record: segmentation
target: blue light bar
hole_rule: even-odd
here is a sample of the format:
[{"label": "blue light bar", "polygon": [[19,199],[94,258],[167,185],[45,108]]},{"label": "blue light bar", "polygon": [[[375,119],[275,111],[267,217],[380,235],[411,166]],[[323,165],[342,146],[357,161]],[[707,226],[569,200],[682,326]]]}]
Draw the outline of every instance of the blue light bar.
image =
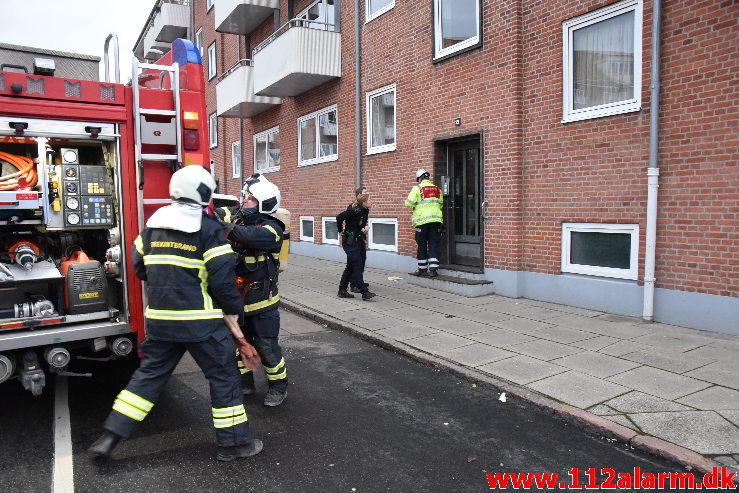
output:
[{"label": "blue light bar", "polygon": [[181,66],[187,63],[194,63],[202,65],[202,61],[200,53],[196,46],[190,41],[186,39],[178,38],[172,44],[172,48],[173,62],[177,63]]}]

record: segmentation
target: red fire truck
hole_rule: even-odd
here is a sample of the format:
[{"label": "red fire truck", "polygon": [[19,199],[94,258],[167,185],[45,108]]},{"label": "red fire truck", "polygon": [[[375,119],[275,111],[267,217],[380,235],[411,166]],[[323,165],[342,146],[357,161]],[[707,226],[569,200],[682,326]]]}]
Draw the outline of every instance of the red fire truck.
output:
[{"label": "red fire truck", "polygon": [[0,252],[0,383],[14,378],[35,395],[41,395],[47,372],[64,373],[73,357],[111,359],[134,354],[144,334],[142,285],[131,269],[128,251],[146,220],[157,208],[169,203],[168,184],[170,175],[180,167],[193,164],[209,166],[204,80],[200,52],[189,40],[177,39],[168,53],[153,65],[133,61],[132,84],[108,83],[108,52],[113,48],[117,67],[117,39],[111,34],[105,44],[105,82],[53,77],[53,60],[37,59],[32,71],[0,70]]}]

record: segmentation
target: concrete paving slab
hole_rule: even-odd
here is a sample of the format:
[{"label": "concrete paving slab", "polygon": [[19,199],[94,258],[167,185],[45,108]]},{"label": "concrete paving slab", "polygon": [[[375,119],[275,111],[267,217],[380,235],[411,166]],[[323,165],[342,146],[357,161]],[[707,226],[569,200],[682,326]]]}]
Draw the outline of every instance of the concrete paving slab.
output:
[{"label": "concrete paving slab", "polygon": [[516,306],[502,307],[494,311],[496,311],[528,319],[544,321],[550,318],[561,316],[563,312],[553,310],[539,306],[523,305],[518,305]]},{"label": "concrete paving slab", "polygon": [[684,375],[708,382],[713,383],[734,389],[739,391],[739,378],[735,370],[731,369],[727,369],[723,362],[717,362],[685,373]]},{"label": "concrete paving slab", "polygon": [[542,329],[536,333],[529,333],[529,335],[534,335],[541,338],[565,344],[570,344],[579,341],[586,340],[593,337],[595,334],[575,329],[571,329],[566,327],[556,326],[553,326]]},{"label": "concrete paving slab", "polygon": [[703,410],[739,410],[739,391],[719,386],[715,386],[686,396],[675,401]]},{"label": "concrete paving slab", "polygon": [[593,317],[604,314],[603,312],[572,306],[549,302],[536,300],[527,300],[532,305],[547,308],[568,314],[573,314],[588,317]]},{"label": "concrete paving slab", "polygon": [[620,340],[613,344],[604,347],[598,350],[598,352],[609,355],[619,357],[623,355],[641,350],[643,347],[642,345],[629,341]]},{"label": "concrete paving slab", "polygon": [[[739,429],[712,411],[683,411],[681,412],[631,414],[631,419],[646,433],[658,437],[702,454],[715,455],[735,454],[739,452]],[[686,430],[691,430],[687,434]]]},{"label": "concrete paving slab", "polygon": [[739,357],[739,353],[732,348],[725,348],[713,346],[703,346],[687,352],[692,356],[704,357],[709,358],[713,358],[718,361],[721,361],[732,364],[737,364],[737,360]]},{"label": "concrete paving slab", "polygon": [[619,374],[608,378],[609,381],[665,399],[672,400],[685,395],[696,392],[709,386],[707,383],[677,374],[654,368],[642,366]]},{"label": "concrete paving slab", "polygon": [[527,355],[544,361],[548,361],[577,353],[581,350],[569,346],[551,341],[541,339],[524,343],[509,347],[510,350],[518,353]]},{"label": "concrete paving slab", "polygon": [[606,378],[637,367],[641,365],[607,355],[591,351],[587,351],[566,356],[552,361],[553,363],[561,365],[598,378]]},{"label": "concrete paving slab", "polygon": [[491,329],[491,326],[477,322],[467,320],[456,317],[452,318],[440,318],[433,326],[445,332],[463,336],[486,331]]},{"label": "concrete paving slab", "polygon": [[679,411],[693,410],[687,406],[637,391],[633,391],[602,403],[603,405],[622,413],[660,412]]},{"label": "concrete paving slab", "polygon": [[411,339],[404,341],[405,343],[424,351],[434,354],[438,354],[452,349],[471,344],[474,341],[452,334],[439,332],[434,334]]},{"label": "concrete paving slab", "polygon": [[526,356],[521,355],[477,367],[482,371],[503,378],[512,382],[524,385],[563,372],[568,371],[566,368]]},{"label": "concrete paving slab", "polygon": [[395,340],[402,341],[406,340],[438,333],[440,331],[426,327],[409,324],[403,324],[380,330],[375,333]]},{"label": "concrete paving slab", "polygon": [[683,352],[700,347],[707,344],[706,340],[701,338],[694,338],[680,337],[665,333],[653,333],[644,336],[633,338],[633,342],[647,346],[654,347],[663,350],[670,350]]},{"label": "concrete paving slab", "polygon": [[472,340],[493,346],[506,348],[507,347],[536,340],[535,338],[522,334],[501,329],[492,328],[492,329],[482,332],[469,335],[466,337]]},{"label": "concrete paving slab", "polygon": [[593,332],[592,328],[597,327],[601,327],[606,328],[610,327],[610,323],[604,322],[594,317],[584,316],[568,313],[564,313],[560,316],[548,319],[548,322],[554,324],[581,330]]},{"label": "concrete paving slab", "polygon": [[626,387],[574,371],[568,371],[534,382],[527,386],[531,388],[565,403],[581,408],[586,408],[607,400],[629,391]]},{"label": "concrete paving slab", "polygon": [[484,310],[479,311],[470,311],[460,316],[463,318],[485,324],[494,324],[497,322],[514,318],[513,316],[508,314]]},{"label": "concrete paving slab", "polygon": [[401,309],[407,306],[399,301],[396,301],[378,294],[373,300],[374,303],[372,304],[371,309],[378,312],[385,312],[396,309]]},{"label": "concrete paving slab", "polygon": [[425,310],[415,307],[405,305],[402,307],[388,310],[384,310],[383,313],[387,315],[392,316],[399,320],[405,320],[411,322],[415,322],[415,320],[428,314],[429,312]]},{"label": "concrete paving slab", "polygon": [[605,347],[613,344],[621,340],[620,339],[599,335],[591,334],[591,338],[578,341],[570,343],[570,345],[584,349],[593,351],[597,351]]},{"label": "concrete paving slab", "polygon": [[738,427],[739,427],[739,410],[721,410],[720,409],[719,414],[730,421]]},{"label": "concrete paving slab", "polygon": [[531,333],[550,328],[554,325],[546,323],[522,318],[513,318],[511,319],[497,322],[493,325],[504,329],[522,333]]},{"label": "concrete paving slab", "polygon": [[594,406],[587,409],[588,412],[601,416],[609,416],[614,415],[623,414],[611,408],[605,404],[599,404]]},{"label": "concrete paving slab", "polygon": [[635,425],[629,418],[624,415],[620,414],[615,414],[617,415],[604,416],[608,419],[628,428],[632,429],[638,432],[642,432],[641,431],[638,426]]},{"label": "concrete paving slab", "polygon": [[480,343],[474,343],[470,345],[439,353],[439,356],[458,362],[466,366],[474,367],[516,356],[517,354],[509,351]]},{"label": "concrete paving slab", "polygon": [[654,367],[677,373],[682,373],[710,364],[716,360],[697,356],[691,356],[687,353],[676,351],[663,351],[658,349],[650,351],[642,350],[635,352],[626,354],[620,357],[628,360]]}]

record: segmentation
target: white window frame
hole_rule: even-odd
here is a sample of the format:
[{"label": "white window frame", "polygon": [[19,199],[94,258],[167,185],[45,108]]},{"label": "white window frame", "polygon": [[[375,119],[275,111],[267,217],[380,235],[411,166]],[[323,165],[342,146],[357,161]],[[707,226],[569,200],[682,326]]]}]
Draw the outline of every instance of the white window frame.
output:
[{"label": "white window frame", "polygon": [[208,47],[208,80],[213,79],[217,74],[217,62],[216,41],[213,41]]},{"label": "white window frame", "polygon": [[[324,13],[327,9],[326,0],[315,0],[312,2],[298,14],[294,16],[294,19],[304,19],[308,22],[307,16],[308,12],[311,8],[317,4],[323,4]],[[314,27],[311,26],[309,22],[302,27],[310,27],[315,28],[321,30],[336,30],[336,18],[335,21],[330,29],[328,24]],[[339,13],[336,8],[336,4],[334,4],[334,11],[337,18]]]},{"label": "white window frame", "polygon": [[218,133],[217,118],[217,114],[218,113],[214,112],[209,115],[209,146],[211,149],[217,147],[218,143]]},{"label": "white window frame", "polygon": [[203,53],[204,55],[203,36],[203,32],[202,27],[196,31],[194,42],[195,40],[195,45],[198,49],[202,59]]},{"label": "white window frame", "polygon": [[242,172],[242,162],[241,141],[233,141],[231,148],[232,174],[232,178],[241,178]]},{"label": "white window frame", "polygon": [[[338,145],[339,138],[338,109],[337,105],[333,105],[331,106],[301,117],[297,121],[297,126],[298,144],[297,148],[298,166],[306,166],[338,160]],[[332,111],[336,111],[337,143],[337,153],[326,156],[320,156],[320,134],[318,122],[319,117]],[[301,160],[301,143],[302,137],[300,129],[301,122],[310,120],[311,119],[316,119],[316,155],[317,157],[306,160]]]},{"label": "white window frame", "polygon": [[[393,84],[380,88],[370,92],[366,93],[366,116],[367,138],[367,153],[368,155],[386,152],[395,151],[397,147],[397,138],[398,134],[397,129],[397,95],[396,84]],[[395,139],[394,143],[375,147],[371,147],[372,137],[372,123],[371,102],[372,98],[377,97],[391,92],[394,93],[394,99],[393,116]]]},{"label": "white window frame", "polygon": [[[562,223],[561,269],[562,273],[571,273],[613,278],[638,280],[639,230],[639,224],[587,223]],[[571,245],[571,232],[600,233],[625,233],[631,235],[630,256],[630,269],[623,269],[575,264],[570,263]]]},{"label": "white window frame", "polygon": [[215,3],[215,0],[206,0],[205,4],[206,6],[206,12],[209,12],[213,7]]},{"label": "white window frame", "polygon": [[[643,13],[642,0],[626,0],[584,15],[566,21],[562,23],[563,35],[563,112],[562,123],[577,121],[639,111],[641,110],[642,47],[643,25]],[[580,109],[573,109],[573,34],[577,29],[589,26],[623,14],[634,10],[634,98],[626,100]]]},{"label": "white window frame", "polygon": [[441,14],[441,0],[434,0],[434,59],[443,58],[476,45],[479,44],[482,38],[481,27],[481,9],[480,0],[475,0],[476,14],[476,26],[477,32],[476,36],[471,37],[466,40],[447,48],[441,48],[442,35]]},{"label": "white window frame", "polygon": [[335,224],[337,223],[335,217],[322,217],[322,235],[323,237],[322,242],[325,244],[330,244],[339,245],[338,235],[336,240],[327,238],[326,233],[327,230],[326,225],[327,223],[332,222]]},{"label": "white window frame", "polygon": [[[279,134],[280,129],[278,124],[278,126],[271,128],[256,134],[253,137],[253,148],[254,152],[253,161],[253,169],[254,173],[268,173],[275,172],[280,170],[280,165],[276,166],[268,167],[261,169],[257,169],[257,142],[258,138],[264,137],[268,139],[269,135],[275,134]],[[265,156],[266,162],[269,162],[268,155],[269,150],[267,147]],[[280,163],[282,159],[282,155],[280,156]]]},{"label": "white window frame", "polygon": [[370,6],[371,0],[365,0],[365,8],[366,18],[365,23],[367,23],[374,19],[379,17],[388,11],[395,7],[395,0],[393,0],[387,5],[375,12],[370,12]]},{"label": "white window frame", "polygon": [[[368,223],[368,246],[370,249],[396,252],[398,251],[398,226],[396,218],[369,218]],[[394,245],[378,244],[374,243],[373,224],[390,224],[394,226],[395,232]]]},{"label": "white window frame", "polygon": [[[314,242],[315,232],[315,220],[313,216],[300,216],[299,221],[299,232],[301,241],[305,241]],[[305,236],[303,229],[303,220],[310,220],[313,224],[313,236]]]}]

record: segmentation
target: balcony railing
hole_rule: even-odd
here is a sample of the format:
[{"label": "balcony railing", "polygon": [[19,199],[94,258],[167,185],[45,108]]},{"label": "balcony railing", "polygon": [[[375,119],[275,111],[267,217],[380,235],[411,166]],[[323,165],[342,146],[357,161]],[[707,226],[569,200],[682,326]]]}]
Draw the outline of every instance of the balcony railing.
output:
[{"label": "balcony railing", "polygon": [[341,33],[334,31],[334,24],[300,19],[293,19],[281,27],[253,50],[254,70],[254,90],[257,95],[288,97],[296,96],[328,81],[341,76]]},{"label": "balcony railing", "polygon": [[279,9],[279,0],[215,0],[215,21],[216,31],[225,33],[240,34],[247,34],[251,32],[264,21],[273,15],[275,9]]},{"label": "balcony railing", "polygon": [[249,118],[275,106],[281,104],[281,99],[276,97],[257,96],[254,92],[253,79],[253,65],[252,60],[241,59],[219,78],[216,86],[217,106],[217,115],[222,117]]}]

